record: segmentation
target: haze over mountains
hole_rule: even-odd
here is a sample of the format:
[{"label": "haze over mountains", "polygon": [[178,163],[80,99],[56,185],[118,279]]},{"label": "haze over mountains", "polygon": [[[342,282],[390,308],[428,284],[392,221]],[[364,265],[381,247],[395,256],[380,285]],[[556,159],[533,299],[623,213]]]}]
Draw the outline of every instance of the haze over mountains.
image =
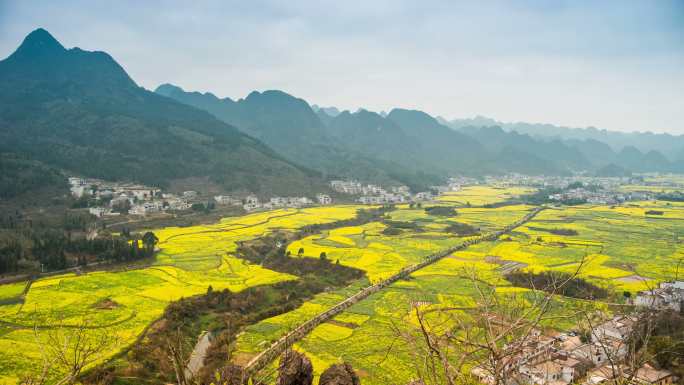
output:
[{"label": "haze over mountains", "polygon": [[486,117],[479,116],[471,119],[456,119],[449,121],[439,118],[442,123],[457,129],[472,126],[498,126],[507,131],[512,131],[537,137],[548,138],[577,139],[592,139],[607,144],[615,151],[620,151],[623,147],[634,146],[642,152],[648,152],[655,149],[673,160],[677,159],[682,160],[682,149],[684,149],[684,135],[672,135],[667,133],[635,132],[622,132],[599,129],[594,127],[580,128],[572,128],[548,124],[519,122],[513,123],[505,123]]},{"label": "haze over mountains", "polygon": [[[253,92],[247,98],[234,101],[228,98],[221,99],[210,93],[187,92],[177,86],[166,84],[159,87],[156,92],[212,113],[221,119],[259,138],[295,162],[300,155],[299,147],[309,148],[308,139],[323,140],[332,147],[362,154],[369,159],[380,159],[405,167],[441,176],[451,173],[479,174],[486,173],[517,172],[535,174],[564,174],[573,171],[583,171],[604,173],[610,170],[618,174],[629,172],[675,172],[683,169],[684,137],[665,134],[637,133],[628,134],[594,129],[574,129],[552,126],[546,133],[541,125],[520,123],[507,125],[484,118],[447,122],[420,111],[395,109],[385,116],[363,109],[355,112],[341,111],[334,107],[312,109],[305,101],[280,91]],[[309,166],[327,172],[325,162],[311,157]],[[242,121],[246,105],[254,116],[250,122]],[[668,149],[668,157],[659,151],[660,147]],[[286,105],[294,105],[297,100],[297,113]],[[272,115],[267,124],[263,114]],[[608,144],[595,138],[606,138]],[[282,108],[276,108],[273,103],[279,103]]]},{"label": "haze over mountains", "polygon": [[44,183],[35,175],[53,175],[56,169],[91,177],[131,180],[160,185],[199,176],[231,192],[235,190],[284,194],[322,189],[329,178],[354,178],[382,183],[402,183],[419,190],[454,174],[476,175],[515,172],[534,174],[566,174],[576,170],[616,176],[630,172],[684,171],[684,136],[644,133],[624,134],[592,129],[582,130],[522,123],[504,124],[483,118],[447,122],[420,111],[395,108],[386,115],[365,110],[340,112],[336,107],[312,108],[307,101],[277,90],[251,93],[242,99],[219,98],[210,93],[189,92],[168,83],[151,92],[139,87],[116,61],[106,53],[65,48],[44,29],[31,32],[13,54],[0,63],[0,168],[31,179],[20,185],[26,190]]}]

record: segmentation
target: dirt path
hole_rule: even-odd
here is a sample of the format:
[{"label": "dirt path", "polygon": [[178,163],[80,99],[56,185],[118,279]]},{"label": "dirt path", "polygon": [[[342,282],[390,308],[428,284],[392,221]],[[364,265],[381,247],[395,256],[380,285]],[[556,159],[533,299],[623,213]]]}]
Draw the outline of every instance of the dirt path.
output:
[{"label": "dirt path", "polygon": [[192,352],[188,363],[184,371],[184,376],[188,382],[197,375],[204,365],[204,360],[206,356],[208,350],[211,345],[211,341],[214,336],[209,332],[205,332],[198,337],[198,341],[194,348]]}]

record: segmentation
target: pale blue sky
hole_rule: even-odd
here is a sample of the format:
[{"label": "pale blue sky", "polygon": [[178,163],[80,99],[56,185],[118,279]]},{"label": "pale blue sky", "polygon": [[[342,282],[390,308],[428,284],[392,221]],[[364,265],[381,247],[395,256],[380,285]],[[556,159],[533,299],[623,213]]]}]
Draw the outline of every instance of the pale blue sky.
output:
[{"label": "pale blue sky", "polygon": [[31,30],[43,26],[67,47],[108,51],[140,85],[151,89],[167,81],[191,90],[210,91],[220,96],[245,97],[251,90],[280,89],[317,104],[354,110],[360,107],[378,111],[394,107],[415,108],[449,118],[483,115],[505,121],[545,122],[573,126],[594,126],[621,131],[646,130],[684,133],[684,0],[600,1],[306,1],[0,1],[0,57],[8,56]]}]

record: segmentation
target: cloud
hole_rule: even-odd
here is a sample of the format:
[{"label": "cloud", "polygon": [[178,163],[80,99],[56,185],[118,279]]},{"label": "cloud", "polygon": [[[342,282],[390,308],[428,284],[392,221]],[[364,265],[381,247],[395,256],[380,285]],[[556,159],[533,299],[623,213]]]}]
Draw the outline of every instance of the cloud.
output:
[{"label": "cloud", "polygon": [[179,1],[117,2],[115,7],[106,2],[74,1],[59,2],[37,1],[0,1],[0,54],[9,55],[28,31],[43,25],[65,45],[110,52],[139,84],[152,89],[162,82],[173,82],[191,90],[211,91],[219,96],[243,97],[254,89],[282,89],[314,103],[352,109],[388,110],[396,106],[416,108],[447,117],[487,115],[501,120],[547,122],[575,126],[594,126],[618,130],[652,130],[684,133],[684,3],[675,0],[654,2],[632,1],[494,1],[480,2],[379,0],[375,1],[209,1],[198,4]]}]

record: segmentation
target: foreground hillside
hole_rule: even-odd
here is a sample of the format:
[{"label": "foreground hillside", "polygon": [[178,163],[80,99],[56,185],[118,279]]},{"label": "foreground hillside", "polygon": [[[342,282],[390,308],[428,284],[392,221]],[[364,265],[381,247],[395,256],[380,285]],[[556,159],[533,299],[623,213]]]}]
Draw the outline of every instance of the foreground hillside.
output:
[{"label": "foreground hillside", "polygon": [[[321,179],[314,173],[288,162],[259,141],[206,113],[145,90],[137,85],[113,58],[103,52],[89,52],[78,48],[66,49],[45,30],[40,29],[31,33],[14,53],[0,63],[0,152],[22,154],[21,156],[78,174],[112,180],[126,179],[162,186],[174,180],[191,177],[204,177],[228,190],[272,191],[284,194],[297,191],[309,191],[322,185]],[[4,167],[18,167],[15,163],[6,162]]]}]

